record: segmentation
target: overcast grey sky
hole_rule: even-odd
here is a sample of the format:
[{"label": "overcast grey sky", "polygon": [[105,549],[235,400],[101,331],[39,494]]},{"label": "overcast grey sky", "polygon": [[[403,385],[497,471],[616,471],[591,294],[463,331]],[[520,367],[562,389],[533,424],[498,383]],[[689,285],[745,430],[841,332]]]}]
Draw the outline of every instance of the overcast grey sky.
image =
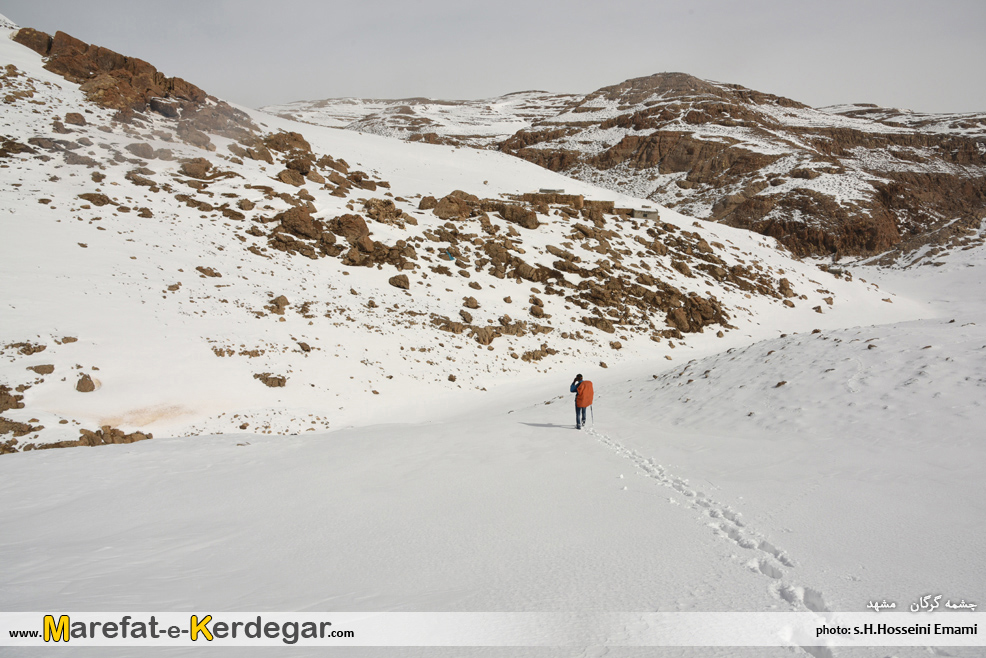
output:
[{"label": "overcast grey sky", "polygon": [[83,40],[147,60],[168,75],[183,77],[213,94],[247,106],[344,96],[383,98],[418,96],[453,99],[483,98],[528,89],[578,93],[661,71],[678,71],[793,98],[813,106],[861,102],[933,112],[986,111],[986,0],[755,0],[562,2],[554,0],[348,0],[344,2],[307,0],[171,0],[152,2],[105,0],[0,0],[0,12],[16,23],[52,33],[59,29]]}]

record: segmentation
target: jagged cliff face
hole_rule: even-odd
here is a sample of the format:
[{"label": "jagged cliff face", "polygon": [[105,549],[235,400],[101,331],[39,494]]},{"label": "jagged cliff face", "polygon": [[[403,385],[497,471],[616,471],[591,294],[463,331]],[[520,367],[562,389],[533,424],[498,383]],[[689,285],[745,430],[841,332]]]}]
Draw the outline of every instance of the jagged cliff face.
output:
[{"label": "jagged cliff face", "polygon": [[[816,110],[795,101],[733,85],[709,82],[681,73],[663,73],[603,88],[576,100],[567,98],[554,115],[531,119],[528,127],[501,138],[495,148],[550,169],[624,193],[645,197],[689,215],[775,236],[798,255],[873,255],[893,250],[906,252],[933,242],[962,240],[986,215],[986,114],[923,115],[859,104]],[[370,113],[348,127],[386,132],[387,118]],[[425,141],[490,146],[446,134]],[[423,132],[393,130],[389,132],[410,139],[425,139]],[[295,106],[295,115],[310,120],[317,118]]]}]

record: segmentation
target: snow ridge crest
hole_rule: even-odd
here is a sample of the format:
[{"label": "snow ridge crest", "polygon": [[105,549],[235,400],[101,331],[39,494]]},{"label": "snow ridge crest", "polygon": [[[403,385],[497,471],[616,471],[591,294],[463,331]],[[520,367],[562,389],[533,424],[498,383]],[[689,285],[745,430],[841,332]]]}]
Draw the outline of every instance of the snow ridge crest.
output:
[{"label": "snow ridge crest", "polygon": [[0,13],[0,29],[15,31],[19,29],[19,26]]}]

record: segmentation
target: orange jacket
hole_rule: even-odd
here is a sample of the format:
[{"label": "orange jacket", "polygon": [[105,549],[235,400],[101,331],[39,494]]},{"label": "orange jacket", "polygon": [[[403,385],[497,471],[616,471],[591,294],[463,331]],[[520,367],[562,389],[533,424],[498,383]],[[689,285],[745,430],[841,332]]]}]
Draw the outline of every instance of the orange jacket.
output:
[{"label": "orange jacket", "polygon": [[576,403],[575,401],[576,406],[582,408],[591,406],[593,401],[593,386],[591,381],[585,380],[577,386]]}]

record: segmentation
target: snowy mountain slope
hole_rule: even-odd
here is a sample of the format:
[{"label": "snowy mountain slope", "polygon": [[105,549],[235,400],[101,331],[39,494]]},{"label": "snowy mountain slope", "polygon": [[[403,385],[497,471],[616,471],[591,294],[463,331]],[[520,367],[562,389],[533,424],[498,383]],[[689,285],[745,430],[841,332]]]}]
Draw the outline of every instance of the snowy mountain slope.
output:
[{"label": "snowy mountain slope", "polygon": [[986,138],[986,112],[966,113],[931,114],[896,108],[884,108],[871,104],[851,104],[823,107],[818,110],[830,114],[865,119],[885,124],[893,128],[904,127],[925,132],[934,132],[946,134],[955,134],[975,138]]},{"label": "snowy mountain slope", "polygon": [[446,101],[421,98],[390,100],[356,99],[352,98],[302,101],[280,105],[265,106],[260,110],[285,118],[312,124],[431,143],[461,144],[481,148],[491,147],[506,137],[558,113],[578,101],[579,96],[526,90],[494,98],[469,101]]},{"label": "snowy mountain slope", "polygon": [[[91,104],[77,87],[41,67],[39,56],[5,39],[6,87],[25,96],[5,107],[2,128],[12,142],[31,149],[5,158],[5,242],[3,264],[8,281],[3,344],[8,449],[77,440],[81,428],[179,435],[226,431],[292,433],[389,420],[425,418],[406,388],[423,384],[462,405],[496,384],[578,363],[581,370],[644,358],[681,360],[682,350],[710,350],[734,334],[759,335],[778,322],[800,328],[854,323],[887,294],[796,261],[765,238],[729,228],[701,225],[665,209],[658,221],[546,202],[527,205],[514,195],[544,187],[633,207],[639,203],[495,152],[408,143],[345,131],[306,126],[267,115],[243,113],[210,99],[180,121],[149,110],[129,118]],[[237,118],[238,139],[187,127],[207,109]],[[431,212],[418,209],[429,195],[443,198]],[[907,318],[907,301],[898,299],[893,308]],[[486,197],[448,196],[456,188]]]},{"label": "snowy mountain slope", "polygon": [[982,247],[950,254],[941,268],[872,272],[884,284],[925,297],[935,319],[793,334],[726,351],[647,378],[638,374],[613,393],[627,406],[607,420],[607,432],[621,442],[606,442],[636,463],[645,474],[679,491],[675,498],[705,515],[714,533],[744,549],[751,568],[767,564],[777,583],[771,589],[784,599],[801,597],[811,588],[817,596],[812,606],[843,610],[884,595],[900,607],[917,591],[956,592],[982,591],[986,578],[981,561],[972,557],[984,533],[972,519],[981,518],[984,444],[980,441],[986,364],[986,310],[982,295],[986,262]]},{"label": "snowy mountain slope", "polygon": [[[643,200],[618,195],[491,151],[413,144],[248,113],[256,139],[202,131],[208,142],[155,110],[128,117],[98,106],[21,45],[0,39],[5,74],[0,167],[3,279],[0,383],[6,386],[3,430],[32,427],[12,448],[77,439],[79,428],[154,431],[155,440],[93,449],[33,450],[0,456],[0,608],[295,610],[639,610],[862,611],[870,599],[893,599],[901,609],[928,592],[980,602],[986,583],[981,559],[982,473],[983,251],[975,242],[933,256],[941,265],[884,271],[858,263],[827,271],[793,257],[770,239],[659,209],[660,221],[559,203],[510,197],[544,186],[639,208]],[[346,655],[651,656],[921,656],[947,651],[922,647],[846,650],[577,647],[577,649],[346,649]],[[597,384],[593,432],[574,433],[567,384],[580,371]],[[730,317],[694,332],[676,328],[689,295],[716,302]],[[509,221],[480,196],[535,212],[536,229]],[[336,219],[358,212],[373,234],[354,233]],[[285,387],[265,387],[256,374],[286,377]],[[75,390],[83,370],[98,390]],[[407,290],[388,283],[397,274],[409,276]],[[975,656],[982,651],[947,648],[950,655]],[[503,331],[524,318],[523,336]],[[465,265],[440,259],[446,249]],[[395,254],[398,239],[415,249]]]},{"label": "snowy mountain slope", "polygon": [[[946,225],[970,233],[986,213],[986,195],[981,184],[986,170],[986,114],[931,115],[861,104],[814,109],[792,100],[733,85],[701,80],[682,73],[663,73],[606,87],[581,97],[567,97],[563,108],[547,102],[540,117],[528,110],[527,125],[512,135],[505,131],[513,123],[491,120],[487,129],[500,133],[497,148],[545,167],[600,186],[676,208],[687,215],[744,227],[779,238],[797,254],[877,254],[896,246],[909,253],[942,236],[935,231]],[[345,127],[418,140],[428,131],[451,143],[462,110],[453,104],[427,124],[397,123],[390,114],[368,111]],[[292,117],[325,125],[324,113],[335,107],[351,107],[351,99],[292,104]],[[454,143],[493,148],[490,140],[460,139]],[[484,118],[468,113],[470,124]]]}]

